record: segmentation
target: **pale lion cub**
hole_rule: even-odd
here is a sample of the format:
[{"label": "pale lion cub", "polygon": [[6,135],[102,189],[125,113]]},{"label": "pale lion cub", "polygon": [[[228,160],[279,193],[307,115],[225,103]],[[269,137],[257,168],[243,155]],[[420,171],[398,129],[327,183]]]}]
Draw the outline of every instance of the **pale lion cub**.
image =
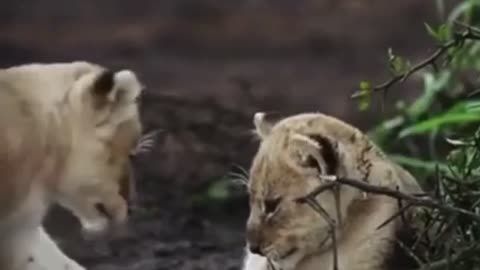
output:
[{"label": "pale lion cub", "polygon": [[42,227],[42,221],[51,204],[58,203],[77,216],[86,232],[98,233],[125,222],[127,218],[127,202],[131,193],[132,177],[129,156],[135,147],[141,133],[141,128],[136,100],[143,88],[133,72],[128,70],[113,72],[101,66],[85,62],[37,64],[24,65],[0,70],[0,270],[24,270],[28,269],[43,270],[77,270],[85,269],[63,254]]},{"label": "pale lion cub", "polygon": [[[414,178],[405,170],[389,161],[381,151],[359,130],[335,118],[319,113],[309,113],[292,116],[275,123],[265,120],[265,113],[257,113],[254,118],[256,132],[262,140],[250,170],[250,180],[248,186],[251,212],[247,224],[247,251],[243,270],[263,270],[270,269],[295,270],[333,270],[333,255],[332,242],[329,231],[331,227],[324,217],[306,204],[299,203],[297,199],[303,197],[328,180],[322,180],[318,175],[332,175],[365,181],[371,184],[397,188],[401,191],[419,193],[421,189]],[[324,192],[315,198],[320,205],[337,224],[335,228],[337,243],[338,270],[380,270],[389,269],[388,262],[394,251],[395,237],[404,224],[399,217],[377,231],[378,226],[395,214],[399,206],[397,200],[384,196],[364,193],[353,187],[340,186],[338,204],[335,199],[332,191]]]}]

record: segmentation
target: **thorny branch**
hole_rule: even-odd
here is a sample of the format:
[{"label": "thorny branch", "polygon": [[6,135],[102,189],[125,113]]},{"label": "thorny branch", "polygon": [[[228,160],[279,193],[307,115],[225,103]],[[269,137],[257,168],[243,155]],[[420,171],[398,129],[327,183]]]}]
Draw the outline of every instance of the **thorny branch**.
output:
[{"label": "thorny branch", "polygon": [[[385,82],[372,87],[370,92],[388,91],[389,88],[398,82],[403,83],[407,79],[413,74],[422,69],[428,66],[432,66],[435,70],[437,68],[436,61],[441,57],[450,49],[455,47],[462,46],[466,40],[480,40],[480,33],[476,29],[469,26],[463,26],[467,29],[462,32],[454,34],[454,39],[444,44],[439,46],[430,56],[423,60],[422,60],[401,74],[394,76]],[[361,90],[356,92],[352,95],[352,98],[359,98],[369,94],[366,92]]]},{"label": "thorny branch", "polygon": [[432,270],[441,269],[454,263],[463,258],[467,256],[470,256],[480,250],[480,244],[476,243],[471,245],[470,246],[459,251],[455,254],[447,258],[434,262],[430,264],[426,264],[418,270]]},{"label": "thorny branch", "polygon": [[424,264],[420,258],[413,252],[411,248],[407,247],[403,242],[398,240],[394,240],[393,242],[397,244],[402,250],[406,252],[406,253],[410,258],[414,259],[419,266],[423,266]]},{"label": "thorny branch", "polygon": [[301,202],[308,198],[314,198],[324,191],[341,184],[355,187],[365,192],[388,196],[406,201],[413,205],[419,206],[423,206],[431,208],[435,208],[442,211],[450,213],[456,213],[470,218],[480,222],[480,216],[470,211],[463,209],[439,203],[432,199],[428,198],[422,198],[428,194],[408,194],[386,187],[372,185],[361,181],[345,178],[333,176],[321,176],[323,179],[330,180],[330,182],[321,186],[313,191],[304,198],[299,198],[300,203]]},{"label": "thorny branch", "polygon": [[399,212],[398,210],[396,213],[386,220],[376,228],[379,229],[390,223],[392,221],[398,217],[401,216],[402,220],[404,224],[406,223],[404,215],[404,213],[414,204],[410,203],[405,206],[399,208]]},{"label": "thorny branch", "polygon": [[[401,207],[399,211],[379,226],[379,228],[390,222],[395,218],[403,214],[404,211],[413,206],[423,206],[428,208],[435,209],[451,214],[464,216],[480,222],[480,216],[467,210],[456,207],[445,205],[427,197],[427,194],[407,194],[402,192],[397,189],[393,189],[386,187],[376,186],[357,180],[327,175],[321,175],[320,178],[329,181],[318,187],[310,193],[303,197],[298,198],[296,201],[299,203],[306,203],[325,218],[331,229],[330,231],[332,240],[333,258],[334,262],[333,267],[334,270],[338,269],[338,254],[336,236],[335,231],[336,223],[329,215],[319,204],[315,199],[319,195],[327,190],[332,191],[337,190],[340,185],[348,185],[359,189],[364,192],[388,196],[396,199],[400,202],[404,200],[408,203]],[[440,260],[430,263],[421,263],[420,259],[406,246],[402,243],[399,243],[400,247],[416,260],[421,270],[439,269],[456,261],[480,249],[480,245],[476,244],[456,252],[456,253],[447,259]],[[418,245],[417,241],[414,245]]]}]

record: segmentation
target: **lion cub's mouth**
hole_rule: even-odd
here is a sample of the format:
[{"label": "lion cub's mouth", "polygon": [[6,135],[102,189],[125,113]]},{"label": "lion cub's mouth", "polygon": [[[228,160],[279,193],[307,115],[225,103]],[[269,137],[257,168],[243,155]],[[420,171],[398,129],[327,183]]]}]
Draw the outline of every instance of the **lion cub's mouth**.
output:
[{"label": "lion cub's mouth", "polygon": [[297,252],[298,249],[295,247],[294,247],[290,249],[279,258],[282,260],[286,259],[292,255],[296,252]]},{"label": "lion cub's mouth", "polygon": [[95,209],[101,214],[107,218],[108,220],[112,220],[113,219],[112,215],[108,212],[104,204],[100,203],[96,203],[95,205]]}]

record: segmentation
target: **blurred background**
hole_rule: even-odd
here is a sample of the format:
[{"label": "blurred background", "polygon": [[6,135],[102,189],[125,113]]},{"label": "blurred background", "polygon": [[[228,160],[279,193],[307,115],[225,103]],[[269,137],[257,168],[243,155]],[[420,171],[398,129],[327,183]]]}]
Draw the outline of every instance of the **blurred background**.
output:
[{"label": "blurred background", "polygon": [[[92,269],[128,269],[132,270],[189,269],[240,269],[245,224],[248,208],[244,190],[234,184],[229,173],[247,169],[258,144],[251,135],[253,113],[257,111],[271,111],[286,115],[307,111],[319,111],[333,115],[366,130],[389,114],[391,103],[374,103],[372,112],[360,112],[356,102],[349,98],[363,78],[382,83],[389,75],[386,68],[388,48],[415,61],[435,47],[424,29],[424,22],[434,23],[441,19],[432,1],[404,0],[400,1],[370,0],[144,0],[131,1],[111,0],[92,1],[33,0],[3,1],[0,13],[0,66],[5,67],[30,62],[51,62],[88,60],[114,68],[130,68],[137,72],[148,88],[142,98],[142,117],[146,130],[163,129],[154,151],[136,161],[139,201],[127,233],[117,238],[86,241],[78,234],[78,223],[61,209],[54,209],[47,221],[47,226],[68,254]],[[413,78],[390,94],[407,99],[414,96],[421,79]],[[450,0],[445,8],[459,1]]]}]

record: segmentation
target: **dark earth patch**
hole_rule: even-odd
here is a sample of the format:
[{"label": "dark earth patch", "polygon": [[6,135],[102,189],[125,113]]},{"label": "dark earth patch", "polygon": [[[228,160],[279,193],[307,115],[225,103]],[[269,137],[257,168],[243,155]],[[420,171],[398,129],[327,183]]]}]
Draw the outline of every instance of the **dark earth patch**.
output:
[{"label": "dark earth patch", "polygon": [[[29,0],[4,3],[0,12],[0,66],[6,66],[28,62],[89,60],[115,67],[127,67],[137,71],[148,88],[142,100],[142,116],[147,130],[160,128],[164,130],[158,144],[150,155],[141,158],[136,165],[140,198],[127,232],[111,240],[86,241],[79,235],[76,221],[58,209],[48,219],[48,227],[69,254],[93,270],[156,270],[167,269],[190,270],[234,270],[240,268],[244,237],[244,226],[248,212],[247,200],[240,190],[234,198],[216,201],[209,199],[207,190],[237,164],[247,168],[257,145],[251,136],[253,113],[258,110],[279,112],[283,115],[304,111],[320,111],[342,118],[365,129],[383,117],[377,103],[372,113],[359,113],[350,97],[361,79],[383,80],[387,77],[386,64],[387,47],[393,47],[395,52],[415,59],[425,54],[432,44],[424,29],[424,21],[434,22],[436,18],[432,1],[405,0],[399,1],[372,0],[354,1],[347,0],[215,1],[164,1],[152,0],[130,1],[51,1]],[[393,91],[391,97],[411,98],[421,80],[413,77],[410,82]],[[385,113],[391,110],[391,104],[387,103]]]}]

